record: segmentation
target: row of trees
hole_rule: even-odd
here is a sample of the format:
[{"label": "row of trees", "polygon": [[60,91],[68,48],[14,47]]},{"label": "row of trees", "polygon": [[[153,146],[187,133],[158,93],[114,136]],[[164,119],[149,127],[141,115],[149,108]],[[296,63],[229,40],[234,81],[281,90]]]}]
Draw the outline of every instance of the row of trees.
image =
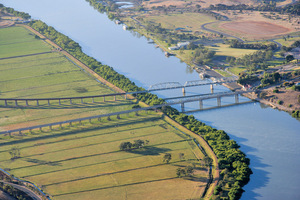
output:
[{"label": "row of trees", "polygon": [[244,55],[243,57],[237,59],[233,57],[227,57],[226,60],[228,62],[232,65],[239,65],[248,66],[252,66],[255,68],[262,68],[264,65],[266,68],[265,63],[265,62],[272,59],[273,55],[273,51],[269,50],[260,51],[262,50],[258,51],[257,51],[251,54]]},{"label": "row of trees", "polygon": [[250,49],[267,50],[274,50],[278,48],[277,44],[273,43],[268,44],[256,43],[246,43],[239,41],[235,39],[229,42],[231,48],[235,48]]},{"label": "row of trees", "polygon": [[300,2],[295,3],[297,4],[292,5],[288,5],[284,7],[277,7],[276,4],[271,3],[267,4],[264,4],[256,6],[243,4],[235,5],[228,5],[222,4],[210,5],[209,9],[210,8],[212,10],[237,10],[241,11],[245,10],[258,11],[264,11],[279,12],[283,14],[287,14],[300,15]]},{"label": "row of trees", "polygon": [[149,142],[148,140],[144,141],[145,140],[140,140],[140,139],[138,140],[134,140],[134,142],[133,143],[129,142],[122,142],[119,147],[121,151],[128,151],[134,149],[139,149],[144,147],[145,144],[146,146]]},{"label": "row of trees", "polygon": [[0,4],[1,11],[4,12],[13,14],[15,16],[20,17],[26,20],[30,19],[31,17],[28,13],[22,12],[17,11],[12,8],[8,7],[4,7],[4,5],[2,4]]},{"label": "row of trees", "polygon": [[[249,160],[244,153],[239,150],[239,146],[232,140],[229,137],[224,131],[217,130],[197,120],[191,115],[190,116],[180,113],[174,108],[168,106],[161,109],[162,111],[180,124],[186,127],[190,130],[204,137],[215,152],[219,160],[220,168],[223,170],[228,169],[224,174],[234,178],[228,179],[224,179],[224,181],[220,181],[222,188],[224,184],[229,181],[234,183],[229,188],[230,199],[235,199],[241,195],[243,191],[241,188],[249,181],[250,174],[252,173],[249,167]],[[52,28],[40,21],[32,21],[29,25],[38,31],[52,38],[52,40],[58,44],[71,54],[96,72],[105,79],[123,90],[128,92],[144,90],[143,88],[137,86],[127,78],[125,76],[118,73],[111,67],[102,64],[93,58],[83,53],[80,46],[69,38],[56,31]],[[160,104],[164,102],[163,100],[158,98],[157,95],[148,93],[144,94],[140,94],[136,95],[136,98],[150,105]]]}]

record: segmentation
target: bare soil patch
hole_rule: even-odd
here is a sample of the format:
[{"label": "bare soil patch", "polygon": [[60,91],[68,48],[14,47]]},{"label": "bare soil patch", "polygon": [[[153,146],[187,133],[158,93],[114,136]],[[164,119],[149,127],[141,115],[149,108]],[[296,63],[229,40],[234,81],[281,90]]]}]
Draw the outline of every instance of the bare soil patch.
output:
[{"label": "bare soil patch", "polygon": [[261,21],[243,21],[237,22],[239,21],[235,22],[230,22],[222,24],[220,27],[228,30],[233,31],[244,34],[249,34],[255,36],[267,36],[283,34],[288,32],[291,31],[290,29],[282,26],[267,22]]},{"label": "bare soil patch", "polygon": [[[266,97],[264,99],[271,103],[275,107],[281,108],[283,110],[289,111],[296,110],[300,110],[300,104],[298,101],[298,97],[300,94],[300,92],[299,91],[295,91],[288,89],[280,88],[278,93],[273,93],[273,89],[274,91],[275,87],[270,87],[272,88],[265,89],[262,91],[267,93]],[[280,106],[277,102],[282,101],[282,103]],[[288,106],[291,105],[292,105],[292,107]]]},{"label": "bare soil patch", "polygon": [[251,5],[253,4],[253,0],[208,0],[192,0],[188,1],[178,0],[150,0],[143,3],[146,7],[150,8],[154,6],[165,6],[167,7],[171,5],[173,6],[182,7],[186,5],[191,5],[189,6],[196,5],[201,5],[201,7],[205,8],[210,6],[211,5],[221,4],[230,5],[246,4]]},{"label": "bare soil patch", "polygon": [[14,22],[12,21],[4,20],[0,20],[0,28],[3,28],[8,27],[14,25]]}]

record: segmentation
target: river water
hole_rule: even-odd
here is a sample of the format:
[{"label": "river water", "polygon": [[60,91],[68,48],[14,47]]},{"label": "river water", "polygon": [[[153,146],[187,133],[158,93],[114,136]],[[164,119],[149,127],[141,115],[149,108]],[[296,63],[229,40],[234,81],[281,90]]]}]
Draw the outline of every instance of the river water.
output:
[{"label": "river water", "polygon": [[[182,84],[186,81],[199,80],[199,75],[176,57],[165,57],[163,52],[138,34],[123,30],[121,25],[117,25],[108,19],[105,14],[101,14],[96,11],[84,0],[0,0],[6,6],[12,7],[17,10],[27,12],[35,19],[40,19],[71,38],[81,45],[85,53],[108,65],[112,66],[115,70],[131,79],[139,86],[146,88],[153,84],[165,82],[178,82]],[[251,177],[251,181],[244,188],[246,192],[242,196],[243,200],[254,199],[284,199],[289,200],[300,199],[300,174],[298,170],[300,166],[300,123],[288,114],[271,108],[259,103],[251,103],[237,106],[192,113],[196,118],[218,129],[223,129],[241,146],[241,150],[251,159],[251,167],[254,173]],[[187,95],[211,92],[208,87],[187,88]],[[182,91],[168,91],[157,93],[161,97],[180,96]],[[193,110],[198,108],[198,103],[188,103],[184,109]],[[215,92],[226,91],[229,90],[222,86],[215,86]],[[215,100],[205,101],[205,106],[216,105]],[[226,97],[222,103],[234,101]]]}]

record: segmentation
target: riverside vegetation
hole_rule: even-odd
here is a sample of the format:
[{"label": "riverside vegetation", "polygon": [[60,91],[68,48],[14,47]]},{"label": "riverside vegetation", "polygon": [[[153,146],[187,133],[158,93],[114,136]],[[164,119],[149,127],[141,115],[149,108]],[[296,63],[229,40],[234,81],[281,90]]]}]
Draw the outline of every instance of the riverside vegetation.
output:
[{"label": "riverside vegetation", "polygon": [[[221,197],[224,199],[239,199],[243,192],[242,188],[249,180],[252,172],[249,167],[250,161],[243,152],[239,151],[239,146],[235,141],[231,140],[227,134],[223,131],[212,128],[197,120],[191,115],[190,116],[180,113],[176,109],[169,107],[162,107],[161,110],[167,115],[180,124],[197,134],[202,136],[209,144],[213,149],[218,158],[219,166],[221,173],[221,178],[216,189],[215,188],[213,200]],[[84,63],[105,79],[127,92],[134,91],[145,90],[142,88],[137,86],[123,75],[119,74],[111,67],[102,64],[93,58],[83,53],[79,44],[73,41],[69,38],[58,32],[53,28],[38,20],[30,22],[29,25],[49,38],[78,59]],[[153,94],[148,93],[146,94],[140,94],[136,95],[136,98],[150,105],[162,104],[164,101]]]}]

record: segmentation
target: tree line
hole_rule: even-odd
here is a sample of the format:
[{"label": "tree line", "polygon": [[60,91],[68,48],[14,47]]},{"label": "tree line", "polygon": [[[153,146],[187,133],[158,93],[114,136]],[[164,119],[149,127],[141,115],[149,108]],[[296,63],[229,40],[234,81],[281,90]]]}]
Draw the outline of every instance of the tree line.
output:
[{"label": "tree line", "polygon": [[[219,160],[220,169],[222,170],[222,179],[219,183],[222,189],[220,194],[228,195],[228,199],[237,199],[242,195],[243,191],[242,187],[249,181],[252,172],[249,167],[250,161],[246,156],[239,148],[235,141],[231,140],[227,134],[223,131],[212,128],[197,120],[191,115],[189,116],[181,113],[172,107],[166,106],[162,107],[163,112],[177,122],[195,133],[200,135],[205,139],[215,152]],[[31,27],[50,38],[76,58],[92,69],[98,74],[105,79],[123,90],[127,92],[140,91],[145,89],[137,86],[126,77],[116,72],[112,67],[105,65],[93,58],[83,53],[79,44],[75,42],[68,37],[58,32],[52,27],[47,25],[39,20],[28,23]],[[158,98],[158,96],[150,93],[146,93],[144,94],[139,94],[135,95],[137,99],[149,105],[155,105],[164,103],[163,99]],[[229,190],[228,193],[222,191],[224,190]]]},{"label": "tree line", "polygon": [[20,17],[26,20],[30,19],[31,17],[28,13],[22,12],[17,11],[12,8],[8,7],[4,7],[4,5],[2,4],[0,4],[1,11],[4,12],[10,13],[17,17]]},{"label": "tree line", "polygon": [[282,14],[285,14],[300,15],[300,2],[298,1],[297,3],[292,5],[288,5],[284,7],[278,7],[277,8],[276,3],[270,3],[262,4],[257,6],[251,5],[242,4],[236,5],[228,5],[222,4],[210,5],[210,10],[218,10],[216,11],[223,10],[237,10],[241,11],[245,10],[258,11],[265,11],[278,12]]},{"label": "tree line", "polygon": [[235,39],[234,39],[229,42],[231,48],[237,48],[246,49],[250,49],[267,50],[274,50],[278,48],[277,44],[273,43],[266,44],[258,43],[246,43],[239,41]]}]

